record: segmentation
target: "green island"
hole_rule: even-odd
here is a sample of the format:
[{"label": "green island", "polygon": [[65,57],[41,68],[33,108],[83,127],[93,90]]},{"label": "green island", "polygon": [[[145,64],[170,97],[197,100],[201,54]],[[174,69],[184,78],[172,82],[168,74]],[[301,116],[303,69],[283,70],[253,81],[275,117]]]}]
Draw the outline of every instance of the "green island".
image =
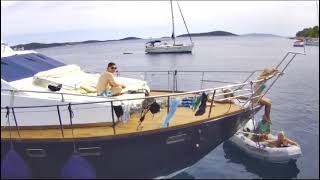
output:
[{"label": "green island", "polygon": [[315,27],[304,28],[303,30],[299,31],[296,33],[296,37],[311,38],[319,38],[319,26],[313,26]]}]

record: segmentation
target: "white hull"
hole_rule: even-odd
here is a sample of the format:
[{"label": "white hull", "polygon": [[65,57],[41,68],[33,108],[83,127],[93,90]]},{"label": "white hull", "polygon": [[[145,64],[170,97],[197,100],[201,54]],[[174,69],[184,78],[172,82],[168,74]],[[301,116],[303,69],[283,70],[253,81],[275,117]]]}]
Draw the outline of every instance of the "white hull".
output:
[{"label": "white hull", "polygon": [[[253,141],[242,133],[238,132],[228,140],[234,144],[251,157],[267,161],[267,162],[276,163],[287,163],[291,161],[294,161],[300,157],[302,153],[300,147],[298,146],[280,147],[282,148],[273,147],[269,147],[266,142],[262,142],[258,143]],[[245,127],[246,129],[247,127],[252,130],[252,126],[248,127],[253,123],[250,119]],[[277,138],[273,136],[271,136],[275,139]]]},{"label": "white hull", "polygon": [[309,39],[305,39],[305,45],[310,46],[319,46],[319,38],[307,38]]},{"label": "white hull", "polygon": [[193,48],[193,45],[183,45],[179,46],[172,45],[168,46],[157,46],[151,47],[153,46],[147,46],[145,50],[146,53],[191,53]]}]

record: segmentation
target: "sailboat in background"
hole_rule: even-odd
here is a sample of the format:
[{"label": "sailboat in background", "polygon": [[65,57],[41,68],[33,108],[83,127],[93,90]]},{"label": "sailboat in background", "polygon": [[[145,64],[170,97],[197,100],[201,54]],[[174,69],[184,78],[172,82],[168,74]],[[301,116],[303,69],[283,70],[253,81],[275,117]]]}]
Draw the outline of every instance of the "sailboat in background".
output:
[{"label": "sailboat in background", "polygon": [[188,33],[191,44],[186,44],[186,45],[181,43],[177,44],[175,38],[175,34],[174,17],[173,13],[172,0],[170,0],[171,9],[172,19],[172,33],[171,37],[173,41],[173,44],[171,43],[159,40],[155,40],[147,42],[145,46],[145,52],[148,53],[192,53],[192,50],[194,45],[191,38],[190,34],[185,21],[180,7],[178,1],[177,2],[178,8],[179,6],[180,13],[184,22],[186,29]]}]

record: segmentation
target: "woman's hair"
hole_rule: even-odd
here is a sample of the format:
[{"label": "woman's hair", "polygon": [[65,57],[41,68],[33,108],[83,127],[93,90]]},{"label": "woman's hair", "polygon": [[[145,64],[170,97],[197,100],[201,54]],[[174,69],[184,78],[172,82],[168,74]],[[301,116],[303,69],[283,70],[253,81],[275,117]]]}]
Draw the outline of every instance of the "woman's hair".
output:
[{"label": "woman's hair", "polygon": [[284,137],[285,137],[285,135],[284,131],[280,131],[278,134],[279,137],[280,135]]},{"label": "woman's hair", "polygon": [[260,75],[259,75],[258,79],[263,79],[267,77],[276,71],[276,69],[264,69]]}]

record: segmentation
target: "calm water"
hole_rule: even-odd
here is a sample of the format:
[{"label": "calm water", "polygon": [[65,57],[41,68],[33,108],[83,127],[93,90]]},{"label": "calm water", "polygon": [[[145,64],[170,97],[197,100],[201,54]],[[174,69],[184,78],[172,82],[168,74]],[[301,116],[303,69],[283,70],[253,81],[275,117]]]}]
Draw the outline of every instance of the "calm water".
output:
[{"label": "calm water", "polygon": [[[267,96],[273,102],[271,115],[273,122],[272,132],[276,133],[280,130],[284,130],[288,137],[300,143],[303,155],[295,163],[284,166],[264,163],[250,158],[228,142],[223,143],[197,163],[172,178],[194,179],[203,178],[319,178],[319,53],[319,47],[312,47],[306,46],[306,56],[298,55],[285,72],[284,76],[280,77],[277,82],[270,90]],[[274,67],[280,61],[287,51],[297,51],[302,52],[304,48],[292,48],[293,40],[282,38],[250,37],[202,37],[193,39],[195,43],[193,54],[173,54],[149,55],[144,53],[144,46],[145,40],[132,40],[91,44],[40,49],[37,51],[69,64],[77,64],[87,71],[94,72],[102,72],[109,61],[117,63],[119,71],[136,70],[140,71],[149,70],[227,70],[254,70]],[[166,81],[154,81],[154,77],[139,76],[147,79],[153,88],[158,85],[167,86]],[[192,79],[179,79],[188,85],[179,84],[181,88],[194,89]],[[213,77],[226,80],[229,76],[218,74]],[[134,54],[122,54],[129,51]],[[257,117],[263,115],[261,110]],[[181,41],[187,41],[187,39],[177,39]],[[208,83],[202,87],[210,87]]]}]

